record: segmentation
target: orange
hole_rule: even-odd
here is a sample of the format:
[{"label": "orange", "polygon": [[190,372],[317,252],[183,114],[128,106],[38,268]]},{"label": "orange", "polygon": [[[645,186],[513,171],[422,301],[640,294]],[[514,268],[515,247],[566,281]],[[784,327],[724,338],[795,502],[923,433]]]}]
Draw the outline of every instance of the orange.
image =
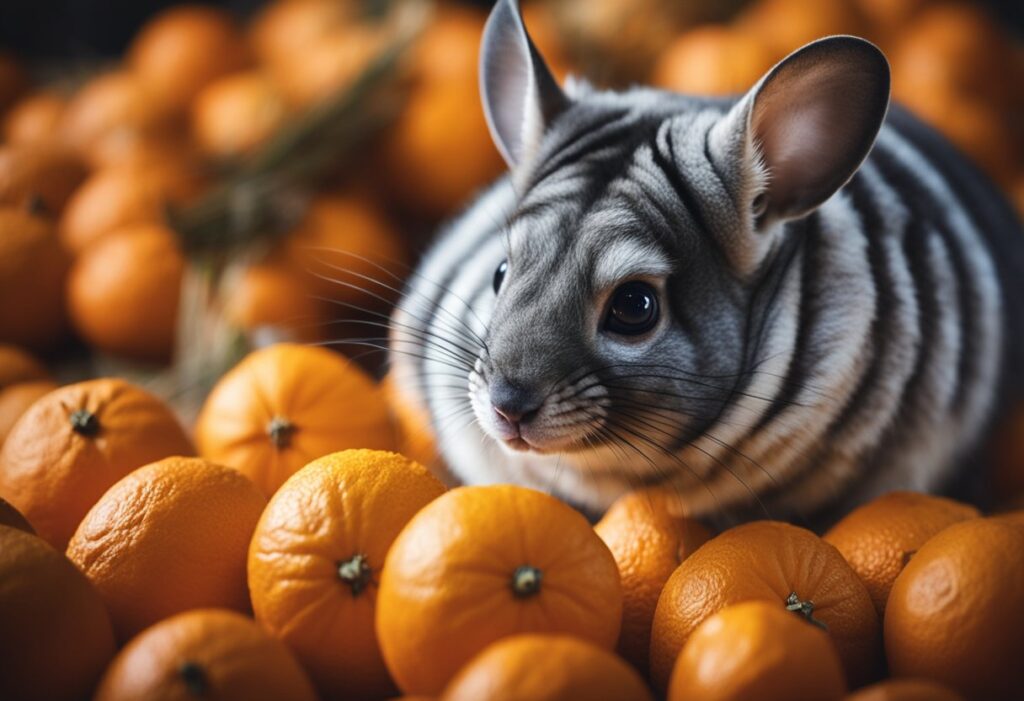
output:
[{"label": "orange", "polygon": [[488,646],[468,663],[446,687],[439,701],[564,701],[652,701],[652,696],[640,676],[617,656],[587,641],[564,635],[521,634],[504,638]]},{"label": "orange", "polygon": [[252,483],[236,471],[198,458],[168,457],[135,470],[111,487],[89,511],[68,543],[67,555],[93,583],[108,607],[118,640],[125,641],[147,627],[174,614],[194,608],[223,607],[244,612],[250,610],[245,575],[246,548],[266,501]]},{"label": "orange", "polygon": [[795,613],[769,602],[749,601],[728,606],[706,619],[693,631],[674,665],[668,693],[667,701],[687,701],[691,699],[706,701],[743,701],[749,699],[760,701],[839,701],[847,693],[843,670],[834,646],[827,633]]},{"label": "orange", "polygon": [[44,365],[30,354],[15,346],[0,344],[0,390],[19,383],[49,379],[50,375]]},{"label": "orange", "polygon": [[429,414],[424,407],[418,406],[407,400],[395,387],[394,374],[390,371],[381,382],[380,387],[387,399],[391,410],[399,451],[423,464],[435,468],[439,458],[436,442],[431,425]]},{"label": "orange", "polygon": [[224,312],[225,318],[234,326],[247,332],[255,341],[254,345],[265,345],[264,340],[318,341],[325,330],[321,321],[320,307],[308,279],[296,271],[275,261],[268,261],[247,266],[228,293]]},{"label": "orange", "polygon": [[871,25],[872,29],[869,36],[887,40],[893,39],[905,32],[921,9],[929,4],[927,0],[855,0],[855,4]]},{"label": "orange", "polygon": [[344,449],[357,447],[389,449],[395,442],[384,399],[370,378],[343,357],[325,349],[291,344],[278,344],[252,353],[222,378],[209,395],[196,422],[195,434],[200,453],[209,459],[235,468],[250,477],[268,497],[289,477],[315,458]]},{"label": "orange", "polygon": [[387,556],[380,581],[376,625],[382,653],[393,678],[405,693],[438,694],[458,671],[486,645],[515,633],[561,633],[573,635],[609,650],[614,647],[620,629],[622,605],[621,587],[614,559],[583,516],[557,499],[536,491],[512,485],[460,487],[442,495],[422,509],[399,534]]},{"label": "orange", "polygon": [[194,97],[209,83],[222,76],[238,70],[248,63],[248,55],[244,40],[230,15],[222,10],[206,6],[185,4],[172,7],[155,16],[139,32],[128,49],[127,60],[129,66],[149,88],[158,102],[170,111],[176,113],[184,112]]},{"label": "orange", "polygon": [[14,58],[8,54],[0,54],[0,111],[7,109],[18,97],[28,84],[28,80],[22,68]]},{"label": "orange", "polygon": [[181,204],[197,194],[200,184],[194,173],[180,160],[170,159],[160,162],[133,163],[101,169],[92,174],[72,196],[60,221],[60,234],[66,247],[77,254],[82,252],[108,234],[121,228],[140,224],[163,223],[167,204]]},{"label": "orange", "polygon": [[[95,141],[86,156],[91,167],[96,171],[119,166],[151,166],[155,167],[168,166],[182,166],[190,172],[201,174],[203,167],[196,146],[184,131],[175,131],[163,133],[149,133],[130,130],[119,130],[102,136]],[[203,182],[201,178],[193,178],[196,187]]]},{"label": "orange", "polygon": [[8,502],[0,497],[0,526],[5,526],[19,529],[31,534],[35,535],[35,532],[31,525],[23,515]]},{"label": "orange", "polygon": [[59,386],[48,379],[15,384],[0,391],[0,446],[2,446],[8,434],[22,414],[36,401]]},{"label": "orange", "polygon": [[10,144],[0,147],[0,203],[17,206],[24,206],[39,202],[51,213],[59,213],[73,192],[85,177],[84,166],[69,150],[49,142]]},{"label": "orange", "polygon": [[98,379],[65,386],[49,393],[32,405],[13,427],[0,452],[0,494],[20,510],[45,540],[62,550],[82,518],[111,485],[139,466],[166,456],[192,453],[192,446],[168,408],[152,395],[120,379]]},{"label": "orange", "polygon": [[64,307],[64,284],[70,260],[60,245],[50,219],[42,214],[35,213],[23,207],[0,206],[0,299],[5,300],[0,306],[0,343],[13,343],[38,350],[50,349],[64,336],[67,325],[66,313]]},{"label": "orange", "polygon": [[964,701],[964,697],[948,688],[930,680],[922,679],[895,679],[881,682],[853,693],[846,697],[845,701]]},{"label": "orange", "polygon": [[774,63],[772,51],[754,33],[717,25],[708,25],[688,31],[673,41],[662,55],[654,70],[653,83],[659,87],[682,93],[705,95],[724,95],[742,93],[751,88]]},{"label": "orange", "polygon": [[622,582],[624,600],[622,629],[617,648],[620,654],[642,671],[647,672],[652,620],[662,588],[679,564],[711,536],[708,530],[697,521],[681,515],[681,504],[665,491],[646,490],[630,493],[616,500],[594,529],[609,547],[617,563]]},{"label": "orange", "polygon": [[354,13],[351,5],[333,0],[275,0],[266,4],[249,26],[248,41],[261,62],[268,65],[284,60],[351,20]]},{"label": "orange", "polygon": [[880,618],[884,615],[886,604],[893,582],[916,551],[931,537],[953,523],[980,516],[975,507],[941,497],[911,492],[891,492],[850,512],[823,536],[824,540],[836,547],[865,584]]},{"label": "orange", "polygon": [[286,119],[286,108],[282,98],[269,78],[259,71],[252,70],[223,77],[209,84],[199,93],[191,108],[192,132],[202,151],[220,158],[232,158],[251,151],[271,137]]},{"label": "orange", "polygon": [[885,651],[893,677],[925,677],[946,685],[973,700],[1024,699],[1024,670],[1020,663],[1020,652],[1024,647],[1024,588],[1024,529],[1020,524],[1001,517],[997,519],[973,519],[949,526],[924,544],[896,580],[889,597],[884,621]]},{"label": "orange", "polygon": [[52,92],[38,92],[21,99],[3,118],[3,138],[9,143],[27,143],[43,141],[53,138],[59,127],[66,105],[66,99]]},{"label": "orange", "polygon": [[90,345],[107,353],[146,362],[166,362],[173,354],[178,318],[178,308],[185,262],[174,234],[162,225],[144,224],[124,228],[109,234],[78,257],[72,268],[68,284],[68,307],[75,329]]},{"label": "orange", "polygon": [[0,525],[0,630],[4,631],[0,638],[0,694],[6,699],[22,701],[71,701],[87,697],[116,649],[110,621],[100,598],[84,576],[61,554],[37,537],[16,528]]},{"label": "orange", "polygon": [[855,686],[872,680],[879,672],[881,653],[879,621],[865,586],[836,549],[805,529],[779,522],[759,521],[732,528],[709,541],[683,561],[667,582],[658,602],[653,624],[650,658],[652,678],[657,688],[666,688],[673,663],[689,637],[700,623],[726,606],[750,600],[763,600],[783,608],[789,606],[826,625],[839,653],[848,681]]},{"label": "orange", "polygon": [[866,21],[856,5],[848,0],[818,0],[811,9],[804,0],[758,0],[747,7],[736,19],[735,26],[762,38],[772,51],[774,60],[779,60],[802,46],[825,36],[839,34],[866,35],[868,27]]},{"label": "orange", "polygon": [[141,633],[119,652],[106,671],[94,696],[93,701],[166,701],[200,698],[226,701],[316,701],[316,695],[305,673],[285,647],[269,636],[253,620],[232,611],[217,609],[199,609],[178,614],[158,623]]},{"label": "orange", "polygon": [[374,627],[377,584],[386,553],[401,529],[416,512],[444,492],[444,486],[423,467],[397,454],[370,450],[347,450],[318,458],[295,474],[275,493],[260,520],[250,546],[248,566],[249,586],[256,620],[292,650],[326,698],[379,698],[395,690],[381,656]]}]

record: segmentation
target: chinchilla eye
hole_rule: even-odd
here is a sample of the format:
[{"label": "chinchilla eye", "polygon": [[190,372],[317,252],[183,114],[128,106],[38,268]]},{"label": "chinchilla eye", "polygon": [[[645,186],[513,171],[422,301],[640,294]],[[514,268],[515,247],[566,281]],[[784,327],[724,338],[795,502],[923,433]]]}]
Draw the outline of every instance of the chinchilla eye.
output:
[{"label": "chinchilla eye", "polygon": [[638,335],[649,331],[657,322],[659,314],[657,293],[651,285],[638,281],[631,281],[621,285],[614,291],[604,324],[606,330],[623,335]]},{"label": "chinchilla eye", "polygon": [[493,288],[496,294],[499,291],[505,276],[508,266],[507,260],[501,262],[495,271],[493,279]]}]

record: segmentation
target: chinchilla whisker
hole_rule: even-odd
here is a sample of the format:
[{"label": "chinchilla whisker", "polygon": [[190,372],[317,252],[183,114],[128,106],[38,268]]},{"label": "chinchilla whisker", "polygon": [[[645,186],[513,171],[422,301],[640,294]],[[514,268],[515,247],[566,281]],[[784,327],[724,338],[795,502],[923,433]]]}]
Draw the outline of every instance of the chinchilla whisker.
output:
[{"label": "chinchilla whisker", "polygon": [[[477,356],[476,352],[457,343],[443,339],[438,340],[424,333],[418,332],[411,334],[413,340],[422,344],[422,348],[432,348],[449,356],[456,357],[461,360],[474,361]],[[340,319],[333,321],[330,325],[342,325],[346,324],[375,327],[391,330],[391,325],[383,322],[361,319]],[[399,342],[410,342],[408,338]],[[449,345],[442,345],[440,341],[443,341]]]},{"label": "chinchilla whisker", "polygon": [[337,339],[337,340],[318,342],[311,345],[328,346],[340,346],[349,345],[373,348],[383,352],[387,352],[398,353],[426,361],[437,363],[452,368],[456,370],[468,372],[472,371],[472,367],[451,362],[433,357],[428,356],[399,348],[393,345],[389,348],[386,344],[383,345],[372,340],[358,339]]}]

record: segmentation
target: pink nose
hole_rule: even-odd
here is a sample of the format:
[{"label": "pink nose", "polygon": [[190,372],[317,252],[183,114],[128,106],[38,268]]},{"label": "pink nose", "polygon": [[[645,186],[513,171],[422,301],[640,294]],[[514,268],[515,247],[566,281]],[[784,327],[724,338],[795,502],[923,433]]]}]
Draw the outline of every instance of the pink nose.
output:
[{"label": "pink nose", "polygon": [[495,406],[494,409],[495,413],[505,421],[514,426],[519,424],[523,417],[523,413],[501,408]]}]

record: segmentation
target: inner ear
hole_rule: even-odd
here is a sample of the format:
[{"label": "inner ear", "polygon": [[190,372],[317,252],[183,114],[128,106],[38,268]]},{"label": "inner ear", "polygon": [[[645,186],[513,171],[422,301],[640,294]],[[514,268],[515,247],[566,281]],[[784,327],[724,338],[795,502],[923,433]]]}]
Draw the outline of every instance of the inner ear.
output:
[{"label": "inner ear", "polygon": [[776,66],[755,89],[748,127],[754,143],[768,172],[768,184],[764,208],[768,217],[792,217],[804,214],[821,204],[848,181],[870,151],[887,111],[890,84],[888,63],[881,52],[871,43],[854,37],[829,37],[802,48]]},{"label": "inner ear", "polygon": [[567,108],[569,102],[527,33],[515,0],[498,0],[489,17],[483,34],[480,57],[480,87],[485,116],[495,144],[509,166],[514,167],[528,159],[537,148],[546,128],[555,117]]}]

